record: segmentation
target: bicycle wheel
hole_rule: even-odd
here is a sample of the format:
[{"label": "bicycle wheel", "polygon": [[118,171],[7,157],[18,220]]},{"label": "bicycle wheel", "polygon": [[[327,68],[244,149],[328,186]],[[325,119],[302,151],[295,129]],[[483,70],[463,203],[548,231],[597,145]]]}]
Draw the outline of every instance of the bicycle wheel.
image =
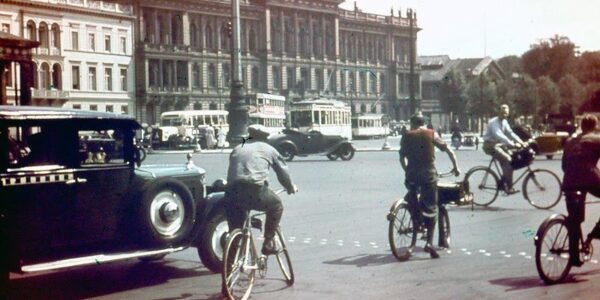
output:
[{"label": "bicycle wheel", "polygon": [[546,284],[553,284],[562,281],[568,274],[571,268],[569,257],[569,241],[567,225],[565,218],[554,218],[552,219],[547,219],[540,227],[536,236],[536,267],[539,275]]},{"label": "bicycle wheel", "polygon": [[276,256],[278,264],[283,274],[288,285],[293,285],[295,279],[294,275],[293,268],[288,250],[286,246],[284,237],[279,228],[276,232],[275,242],[277,246],[278,252]]},{"label": "bicycle wheel", "polygon": [[499,192],[498,185],[499,180],[496,174],[488,168],[484,167],[477,167],[468,171],[464,179],[468,185],[470,194],[471,194],[473,203],[480,206],[489,206],[497,197]]},{"label": "bicycle wheel", "polygon": [[224,295],[233,300],[242,299],[247,299],[250,295],[255,279],[255,273],[257,269],[257,256],[255,247],[251,237],[247,236],[238,228],[229,234],[223,257],[222,283]]},{"label": "bicycle wheel", "polygon": [[451,232],[449,215],[447,210],[444,205],[439,207],[438,216],[438,246],[445,248],[450,248]]},{"label": "bicycle wheel", "polygon": [[389,235],[388,233],[389,242],[392,252],[397,259],[402,261],[409,258],[416,243],[416,236],[417,238],[416,227],[407,203],[402,202],[388,215],[389,225]]},{"label": "bicycle wheel", "polygon": [[524,180],[522,189],[525,197],[532,206],[541,209],[548,209],[554,207],[559,201],[562,195],[561,182],[557,175],[549,170],[541,169],[537,169],[529,173]]}]

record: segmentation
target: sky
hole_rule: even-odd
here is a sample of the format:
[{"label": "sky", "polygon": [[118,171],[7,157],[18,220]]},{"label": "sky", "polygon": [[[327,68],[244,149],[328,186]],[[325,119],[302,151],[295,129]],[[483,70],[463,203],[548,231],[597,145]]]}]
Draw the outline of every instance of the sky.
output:
[{"label": "sky", "polygon": [[396,17],[399,8],[402,12],[402,16],[406,16],[406,9],[411,8],[417,12],[417,25],[422,29],[417,36],[417,55],[449,55],[451,59],[490,56],[495,59],[510,55],[520,56],[541,40],[550,38],[555,35],[566,36],[578,47],[580,52],[600,50],[600,0],[431,0],[347,0],[339,7],[353,10],[355,1],[360,11],[389,16],[392,6]]}]

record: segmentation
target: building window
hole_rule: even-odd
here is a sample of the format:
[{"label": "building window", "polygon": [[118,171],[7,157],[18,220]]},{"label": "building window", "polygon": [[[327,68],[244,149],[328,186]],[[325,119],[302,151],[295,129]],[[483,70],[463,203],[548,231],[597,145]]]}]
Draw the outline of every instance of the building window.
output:
[{"label": "building window", "polygon": [[96,73],[96,67],[89,67],[88,74],[88,80],[89,78],[88,86],[90,90],[97,90]]},{"label": "building window", "polygon": [[112,68],[105,68],[105,87],[107,91],[111,91],[113,90],[112,85]]},{"label": "building window", "polygon": [[72,89],[75,90],[79,90],[80,88],[80,70],[79,66],[72,66]]},{"label": "building window", "polygon": [[120,75],[121,91],[127,91],[128,88],[127,83],[127,69],[123,68],[121,68],[120,71]]},{"label": "building window", "polygon": [[77,31],[73,31],[72,30],[71,35],[72,50],[79,50],[79,38],[78,33]]},{"label": "building window", "polygon": [[104,37],[105,51],[107,52],[111,52],[111,36],[107,34]]},{"label": "building window", "polygon": [[287,77],[287,89],[290,90],[295,89],[295,81],[296,83],[295,76],[295,71],[294,67],[287,67],[286,75]]},{"label": "building window", "polygon": [[81,105],[79,104],[73,104],[73,109],[77,110],[81,110]]},{"label": "building window", "polygon": [[210,88],[215,88],[216,86],[216,69],[214,64],[210,64],[208,68],[208,84]]},{"label": "building window", "polygon": [[114,112],[114,108],[113,105],[106,105],[106,112],[110,112],[110,113]]},{"label": "building window", "polygon": [[120,47],[121,53],[125,54],[126,52],[127,54],[127,48],[126,37],[120,37]]},{"label": "building window", "polygon": [[2,23],[2,32],[9,33],[10,33],[10,24],[6,23]]},{"label": "building window", "polygon": [[128,106],[126,105],[122,105],[121,108],[121,114],[128,114]]},{"label": "building window", "polygon": [[88,36],[89,48],[90,51],[95,51],[96,47],[95,46],[95,35],[94,33],[90,33]]},{"label": "building window", "polygon": [[273,84],[273,88],[276,89],[280,89],[281,87],[281,80],[280,71],[279,67],[273,67],[272,72]]},{"label": "building window", "polygon": [[98,111],[98,106],[94,104],[90,105],[90,111]]},{"label": "building window", "polygon": [[258,89],[259,87],[259,70],[257,66],[253,66],[251,70],[252,79],[251,80],[251,85],[253,89]]}]

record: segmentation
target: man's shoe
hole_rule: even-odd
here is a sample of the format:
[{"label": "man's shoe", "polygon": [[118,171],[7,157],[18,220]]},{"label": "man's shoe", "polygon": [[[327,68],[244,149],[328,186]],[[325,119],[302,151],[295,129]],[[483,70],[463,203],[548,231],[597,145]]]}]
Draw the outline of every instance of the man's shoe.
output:
[{"label": "man's shoe", "polygon": [[505,190],[505,193],[508,195],[512,195],[520,192],[519,190],[512,188]]},{"label": "man's shoe", "polygon": [[265,238],[262,249],[261,251],[263,255],[269,255],[276,254],[278,253],[278,249],[276,249],[276,246],[274,240],[271,238]]},{"label": "man's shoe", "polygon": [[430,254],[430,256],[432,259],[436,259],[440,257],[439,255],[432,245],[428,244],[426,244],[424,248],[424,251]]},{"label": "man's shoe", "polygon": [[583,265],[583,262],[578,258],[580,257],[573,257],[569,262],[572,266],[579,267]]}]

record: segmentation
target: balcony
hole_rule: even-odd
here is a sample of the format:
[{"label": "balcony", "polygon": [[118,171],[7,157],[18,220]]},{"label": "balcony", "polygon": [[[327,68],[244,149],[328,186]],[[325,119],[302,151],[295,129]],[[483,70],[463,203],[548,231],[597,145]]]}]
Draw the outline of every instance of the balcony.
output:
[{"label": "balcony", "polygon": [[32,91],[32,98],[42,99],[63,100],[67,100],[70,96],[69,92],[67,91],[58,90],[38,89],[33,88]]}]

